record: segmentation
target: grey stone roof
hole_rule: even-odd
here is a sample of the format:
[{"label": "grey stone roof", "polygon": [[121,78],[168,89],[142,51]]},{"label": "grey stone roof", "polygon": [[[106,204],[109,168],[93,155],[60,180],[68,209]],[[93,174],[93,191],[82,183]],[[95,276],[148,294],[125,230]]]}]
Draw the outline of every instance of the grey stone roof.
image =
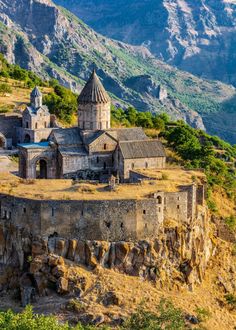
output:
[{"label": "grey stone roof", "polygon": [[104,134],[104,131],[100,130],[99,131],[89,132],[89,133],[84,135],[83,138],[85,144],[88,145],[90,144],[98,138],[103,134]]},{"label": "grey stone roof", "polygon": [[37,108],[37,109],[31,106],[27,106],[26,109],[27,110],[28,110],[31,115],[37,115],[38,111],[42,110],[41,109],[48,114],[49,114],[49,110],[47,106],[46,105],[42,105],[44,106]]},{"label": "grey stone roof", "polygon": [[31,97],[41,97],[42,95],[42,94],[37,86],[32,90],[31,95]]},{"label": "grey stone roof", "polygon": [[82,144],[82,141],[81,136],[80,136],[78,127],[74,127],[72,128],[65,128],[57,129],[53,130],[53,135],[55,139],[55,141],[59,146],[66,145],[73,145]]},{"label": "grey stone roof", "polygon": [[78,98],[78,102],[82,104],[93,103],[106,103],[110,101],[110,99],[106,91],[96,73],[95,70],[94,70],[89,79]]},{"label": "grey stone roof", "polygon": [[137,127],[139,128],[131,128],[115,129],[107,130],[106,132],[118,141],[128,141],[143,140],[147,140],[147,136],[146,135],[141,127]]},{"label": "grey stone roof", "polygon": [[157,140],[147,140],[145,141],[132,141],[120,142],[119,146],[124,159],[149,158],[162,157],[166,157],[165,151],[163,146],[161,142]]}]

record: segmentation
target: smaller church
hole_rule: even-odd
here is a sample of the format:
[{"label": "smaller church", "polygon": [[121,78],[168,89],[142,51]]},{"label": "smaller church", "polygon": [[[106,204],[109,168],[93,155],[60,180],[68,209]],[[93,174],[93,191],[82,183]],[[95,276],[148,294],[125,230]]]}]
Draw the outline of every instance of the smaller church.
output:
[{"label": "smaller church", "polygon": [[78,126],[70,128],[58,128],[52,121],[47,107],[42,104],[42,95],[37,87],[32,91],[31,98],[31,105],[24,111],[23,118],[23,124],[19,131],[19,139],[21,143],[18,145],[19,149],[19,173],[22,178],[33,179],[37,178],[46,179],[73,178],[89,180],[108,180],[111,175],[118,177],[121,182],[129,181],[130,171],[135,171],[135,169],[144,169],[165,168],[166,156],[164,148],[161,142],[156,139],[149,139],[144,132],[142,128],[124,128],[114,129],[110,127],[111,117],[111,100],[104,88],[95,71],[94,70],[78,98]]}]

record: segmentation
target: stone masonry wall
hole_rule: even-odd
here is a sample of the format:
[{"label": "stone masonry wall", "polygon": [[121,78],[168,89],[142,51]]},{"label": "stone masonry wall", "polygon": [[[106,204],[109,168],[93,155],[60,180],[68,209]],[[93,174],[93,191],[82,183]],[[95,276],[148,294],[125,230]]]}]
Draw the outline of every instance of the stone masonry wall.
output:
[{"label": "stone masonry wall", "polygon": [[159,230],[163,222],[163,207],[157,199],[137,200],[118,200],[84,201],[50,201],[30,200],[8,196],[0,196],[1,206],[1,219],[6,220],[15,225],[29,228],[34,235],[49,236],[55,234],[65,237],[84,240],[88,239],[95,240],[118,241],[123,240],[127,241],[141,239],[158,236]]},{"label": "stone masonry wall", "polygon": [[15,225],[24,227],[27,226],[33,234],[45,236],[49,236],[55,234],[72,239],[74,238],[82,240],[127,241],[146,239],[158,236],[164,221],[174,221],[178,224],[190,224],[197,218],[196,187],[189,186],[189,188],[185,187],[185,191],[173,192],[156,192],[152,198],[133,200],[80,200],[76,201],[66,200],[33,200],[14,197],[12,196],[0,195],[0,199],[1,219],[6,219]]},{"label": "stone masonry wall", "polygon": [[0,115],[0,131],[6,138],[9,142],[8,143],[8,147],[11,147],[11,144],[16,145],[18,141],[17,140],[16,128],[22,126],[22,119],[20,115],[7,115],[3,114],[5,115]]}]

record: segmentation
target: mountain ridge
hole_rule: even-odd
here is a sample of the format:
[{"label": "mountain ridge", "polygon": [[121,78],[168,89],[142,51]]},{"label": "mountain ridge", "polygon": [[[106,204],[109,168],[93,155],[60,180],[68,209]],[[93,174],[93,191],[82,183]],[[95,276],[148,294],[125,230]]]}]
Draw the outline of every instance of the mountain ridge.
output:
[{"label": "mountain ridge", "polygon": [[144,2],[132,0],[128,2],[121,0],[115,2],[111,2],[107,0],[92,0],[88,1],[82,0],[55,0],[56,3],[66,7],[80,17],[88,24],[97,31],[109,37],[136,45],[145,45],[158,58],[178,67],[180,69],[187,71],[204,78],[219,80],[229,84],[236,85],[236,73],[235,69],[236,65],[235,47],[236,35],[236,3],[232,0],[201,0],[197,2],[192,0],[162,0],[157,2],[152,0],[148,0]]},{"label": "mountain ridge", "polygon": [[[97,67],[97,72],[106,88],[109,92],[125,102],[133,105],[139,110],[143,111],[168,112],[174,119],[183,119],[194,127],[205,128],[212,134],[217,134],[221,128],[220,136],[232,142],[236,141],[236,134],[230,127],[236,114],[234,110],[235,98],[235,89],[221,83],[202,80],[185,72],[180,71],[158,60],[144,47],[131,46],[124,43],[109,39],[97,33],[91,29],[79,19],[65,9],[58,7],[48,0],[22,0],[18,1],[0,0],[0,49],[5,55],[9,62],[16,63],[39,74],[45,78],[52,77],[57,79],[63,84],[79,92],[85,81],[88,77],[93,67]],[[168,97],[161,101],[157,96],[159,85],[168,91]],[[135,79],[135,85],[129,86],[130,78]],[[224,117],[225,122],[221,124]]]}]

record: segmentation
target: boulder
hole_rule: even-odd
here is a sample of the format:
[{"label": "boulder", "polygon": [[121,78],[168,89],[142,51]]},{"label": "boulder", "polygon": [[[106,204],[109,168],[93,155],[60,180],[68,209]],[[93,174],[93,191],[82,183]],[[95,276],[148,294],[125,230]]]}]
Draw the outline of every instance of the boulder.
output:
[{"label": "boulder", "polygon": [[69,289],[68,291],[69,287],[68,280],[66,278],[62,277],[60,277],[57,282],[57,292],[60,294],[65,294],[69,292]]},{"label": "boulder", "polygon": [[116,305],[118,306],[120,302],[119,303],[119,299],[116,294],[116,293],[112,291],[107,291],[109,292],[106,292],[104,296],[102,298],[102,302],[104,306]]},{"label": "boulder", "polygon": [[74,261],[75,257],[75,255],[77,244],[78,243],[77,240],[70,240],[69,242],[69,246],[67,255],[67,259]]}]

